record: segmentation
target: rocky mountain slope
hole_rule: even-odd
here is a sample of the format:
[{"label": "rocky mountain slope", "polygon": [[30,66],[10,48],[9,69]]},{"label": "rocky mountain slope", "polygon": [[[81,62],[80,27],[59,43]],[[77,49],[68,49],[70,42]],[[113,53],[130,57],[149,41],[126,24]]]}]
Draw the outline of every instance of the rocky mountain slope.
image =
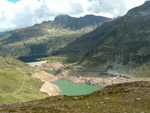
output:
[{"label": "rocky mountain slope", "polygon": [[87,15],[83,17],[81,17],[77,19],[78,18],[73,18],[67,15],[61,15],[59,16],[54,19],[54,21],[53,25],[56,26],[54,25],[62,27],[63,25],[63,28],[69,28],[73,30],[81,29],[81,28],[95,25],[96,27],[99,23],[99,25],[104,23],[111,19],[104,17],[97,16],[91,15]]},{"label": "rocky mountain slope", "polygon": [[15,113],[20,112],[27,113],[25,112],[35,113],[39,112],[46,113],[65,113],[69,112],[74,113],[80,112],[81,113],[85,112],[86,113],[101,113],[99,112],[106,113],[133,113],[131,112],[140,113],[149,113],[150,111],[150,99],[149,101],[150,95],[149,96],[150,90],[150,82],[136,82],[132,83],[126,83],[109,86],[100,91],[94,93],[89,95],[79,96],[75,96],[71,97],[63,96],[52,97],[41,100],[38,100],[25,103],[6,106],[1,105],[0,108],[0,112],[5,112],[5,113],[10,112],[14,112]]},{"label": "rocky mountain slope", "polygon": [[25,102],[33,100],[42,99],[48,96],[44,93],[42,93],[41,94],[40,89],[43,83],[39,80],[33,78],[30,76],[34,73],[34,69],[15,59],[10,57],[6,57],[4,58],[0,57],[0,104],[12,104],[16,103]]},{"label": "rocky mountain slope", "polygon": [[84,34],[89,32],[93,30],[98,26],[105,22],[110,21],[111,19],[99,16],[89,15],[87,15],[83,17],[77,18],[71,17],[67,15],[60,15],[53,20],[55,21],[50,21],[44,22],[41,24],[34,25],[34,26],[22,29],[19,29],[8,33],[0,37],[0,55],[3,56],[11,55],[12,56],[32,56],[30,57],[22,57],[22,60],[30,60],[32,58],[37,57],[50,55],[53,51],[63,47],[74,40],[78,37],[82,36]]},{"label": "rocky mountain slope", "polygon": [[69,55],[76,56],[80,59],[80,64],[84,65],[84,67],[86,67],[88,71],[94,71],[105,72],[113,74],[121,74],[133,76],[149,76],[150,73],[149,68],[150,62],[149,64],[150,58],[150,5],[150,1],[146,1],[144,4],[138,7],[131,9],[125,16],[115,20],[111,22],[106,23],[99,27],[95,30],[77,39],[73,42],[69,44],[64,48],[59,50],[60,51],[55,52],[55,54],[64,54]]}]

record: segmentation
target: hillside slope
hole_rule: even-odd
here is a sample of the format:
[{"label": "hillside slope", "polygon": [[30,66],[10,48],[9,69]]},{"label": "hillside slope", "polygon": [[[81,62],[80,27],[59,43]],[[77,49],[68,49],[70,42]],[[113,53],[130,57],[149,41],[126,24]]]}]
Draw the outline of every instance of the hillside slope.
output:
[{"label": "hillside slope", "polygon": [[100,91],[96,92],[92,94],[88,95],[73,97],[62,96],[52,97],[41,100],[33,101],[26,103],[19,104],[7,106],[0,106],[0,112],[25,112],[35,113],[39,112],[46,113],[65,113],[69,112],[74,113],[80,112],[81,113],[108,113],[134,113],[132,112],[139,113],[149,113],[150,111],[150,99],[149,101],[150,95],[149,96],[150,90],[150,83],[148,82],[136,82],[134,83],[126,83],[109,86]]},{"label": "hillside slope", "polygon": [[[50,55],[53,51],[63,47],[67,44],[71,42],[77,38],[93,30],[98,26],[105,22],[110,21],[111,19],[99,16],[89,15],[84,16],[86,17],[74,18],[67,15],[60,15],[53,20],[55,21],[49,21],[41,23],[43,24],[38,24],[31,27],[28,27],[23,29],[19,29],[8,33],[0,37],[0,56],[9,56],[7,55],[16,56],[26,56],[37,57]],[[27,57],[26,59],[25,58],[19,59],[24,60],[29,60],[31,58]]]},{"label": "hillside slope", "polygon": [[0,104],[11,104],[19,102],[25,102],[33,100],[40,99],[47,97],[48,95],[45,94],[40,92],[40,89],[43,83],[39,80],[32,78],[31,75],[34,71],[35,70],[30,67],[29,67],[23,63],[19,61],[9,57],[5,57],[5,58],[0,57]]},{"label": "hillside slope", "polygon": [[150,54],[150,5],[150,1],[146,1],[143,5],[130,10],[125,16],[115,20],[111,22],[106,23],[99,27],[95,30],[77,39],[73,42],[69,44],[64,48],[59,50],[54,54],[63,54],[76,56],[80,58],[81,59],[80,64],[86,66],[88,71],[94,71],[105,72],[113,74],[123,74],[131,76],[149,76],[150,74],[149,68]]}]

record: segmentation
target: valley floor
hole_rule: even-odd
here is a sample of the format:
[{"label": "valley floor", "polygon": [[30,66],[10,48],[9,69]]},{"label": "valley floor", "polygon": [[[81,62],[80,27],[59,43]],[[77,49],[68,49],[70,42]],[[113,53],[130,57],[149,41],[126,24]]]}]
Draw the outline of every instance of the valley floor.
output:
[{"label": "valley floor", "polygon": [[58,62],[55,63],[46,63],[36,66],[35,65],[36,70],[37,70],[35,74],[32,75],[32,77],[37,78],[44,82],[43,86],[41,87],[41,91],[46,93],[50,96],[54,96],[59,95],[60,92],[59,87],[51,83],[51,82],[55,81],[59,79],[63,79],[68,80],[75,83],[83,83],[106,87],[107,86],[115,84],[130,82],[145,81],[150,81],[150,78],[135,78],[121,77],[117,76],[113,77],[112,76],[102,77],[87,77],[85,76],[91,74],[96,75],[100,73],[92,72],[81,72],[83,73],[76,72],[72,72],[72,73],[65,71],[58,73],[54,75],[46,72],[43,70],[51,70],[58,71],[58,70],[63,68],[71,64],[65,64],[65,65]]},{"label": "valley floor", "polygon": [[[150,100],[149,102],[150,94],[150,82],[150,78],[135,78],[113,77],[106,77],[108,78],[100,77],[70,76],[70,73],[64,71],[53,75],[46,72],[44,71],[48,69],[51,70],[56,71],[66,66],[62,64],[57,62],[58,63],[53,63],[53,65],[50,63],[46,63],[40,66],[36,66],[36,73],[33,74],[32,77],[37,78],[44,82],[42,86],[40,91],[43,92],[47,93],[50,97],[49,97],[45,99],[37,100],[24,103],[17,103],[13,105],[0,105],[0,112],[4,113],[8,113],[12,112],[17,113],[40,113],[38,112],[45,113],[149,113],[150,111]],[[104,88],[91,94],[79,96],[57,96],[55,95],[59,95],[60,91],[58,87],[53,84],[50,83],[59,79],[66,79],[73,82],[78,83],[83,83],[92,84],[100,86],[104,86]],[[87,71],[86,73],[82,73],[83,75],[88,74]]]}]

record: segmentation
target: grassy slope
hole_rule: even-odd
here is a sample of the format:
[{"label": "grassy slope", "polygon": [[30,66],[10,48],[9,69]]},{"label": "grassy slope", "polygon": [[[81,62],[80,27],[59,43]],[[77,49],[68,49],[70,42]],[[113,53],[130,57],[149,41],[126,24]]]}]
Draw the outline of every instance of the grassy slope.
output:
[{"label": "grassy slope", "polygon": [[149,101],[150,95],[149,96],[150,90],[150,82],[136,82],[134,83],[126,83],[105,87],[102,91],[96,92],[92,94],[83,96],[75,97],[60,96],[56,97],[51,97],[43,100],[39,100],[21,104],[17,104],[12,106],[1,106],[0,108],[0,112],[9,112],[7,111],[16,112],[42,112],[47,113],[45,112],[58,113],[64,113],[69,112],[74,113],[78,112],[93,113],[132,113],[141,113],[141,112],[145,113],[149,113],[150,111],[150,99]]},{"label": "grassy slope", "polygon": [[[56,50],[59,48],[63,47],[70,42],[84,34],[84,32],[69,30],[61,28],[59,29],[55,28],[51,28],[48,32],[48,30],[45,26],[39,25],[28,28],[26,28],[14,31],[7,34],[1,37],[0,38],[0,53],[1,57],[2,55],[21,56],[29,55],[33,56],[37,56],[44,55],[42,56],[49,54],[55,50]],[[42,33],[37,33],[40,31]],[[90,28],[93,29],[95,28]],[[66,30],[65,32],[63,31]]]},{"label": "grassy slope", "polygon": [[33,100],[40,99],[47,97],[47,95],[39,91],[42,84],[42,82],[36,79],[33,79],[31,76],[31,75],[34,71],[35,70],[27,66],[21,62],[17,60],[10,58],[4,58],[0,57],[0,104],[12,104],[18,102],[24,102]]}]

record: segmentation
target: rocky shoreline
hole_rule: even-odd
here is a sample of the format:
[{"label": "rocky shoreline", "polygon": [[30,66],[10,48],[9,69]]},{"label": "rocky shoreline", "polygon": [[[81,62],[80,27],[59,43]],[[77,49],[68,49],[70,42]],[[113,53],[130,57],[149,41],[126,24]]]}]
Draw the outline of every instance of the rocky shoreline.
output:
[{"label": "rocky shoreline", "polygon": [[60,79],[64,79],[75,83],[85,83],[91,85],[95,85],[104,87],[115,84],[123,83],[128,82],[145,81],[150,81],[150,78],[132,78],[116,77],[103,78],[99,77],[83,77],[65,76],[59,75],[55,76],[46,72],[42,71],[39,71],[37,72],[36,73],[32,75],[32,77],[37,78],[44,82],[44,83],[41,88],[40,91],[46,93],[50,96],[55,96],[60,95],[58,94],[62,91],[60,91],[59,87],[51,83],[52,82]]},{"label": "rocky shoreline", "polygon": [[[59,95],[60,92],[59,87],[51,83],[52,82],[57,80],[62,79],[68,80],[75,83],[85,83],[91,85],[95,85],[104,87],[115,84],[123,83],[128,82],[145,81],[150,81],[150,78],[132,78],[120,76],[115,76],[109,75],[105,76],[101,75],[97,72],[70,72],[64,71],[60,73],[57,73],[57,75],[53,75],[48,73],[44,71],[40,71],[41,68],[46,70],[49,69],[57,71],[58,70],[63,67],[63,65],[57,62],[58,63],[45,63],[35,67],[37,71],[31,76],[38,79],[39,79],[44,82],[44,83],[41,88],[40,91],[46,93],[50,96],[54,96]],[[89,76],[92,75],[92,77]],[[53,64],[55,65],[52,65]]]},{"label": "rocky shoreline", "polygon": [[51,83],[49,83],[57,80],[57,78],[53,75],[49,74],[43,71],[38,71],[31,76],[34,78],[36,78],[42,81],[43,82],[44,82],[40,89],[40,91],[46,93],[50,96],[55,96],[59,95],[60,92],[59,87]]}]

